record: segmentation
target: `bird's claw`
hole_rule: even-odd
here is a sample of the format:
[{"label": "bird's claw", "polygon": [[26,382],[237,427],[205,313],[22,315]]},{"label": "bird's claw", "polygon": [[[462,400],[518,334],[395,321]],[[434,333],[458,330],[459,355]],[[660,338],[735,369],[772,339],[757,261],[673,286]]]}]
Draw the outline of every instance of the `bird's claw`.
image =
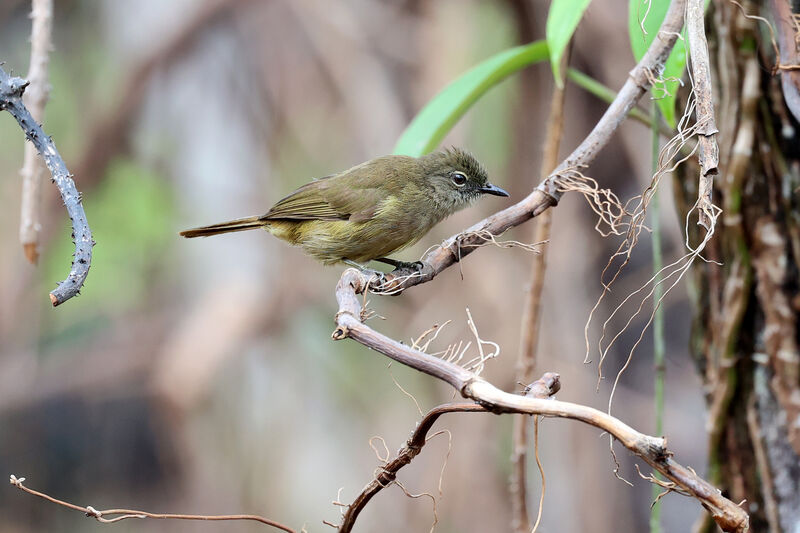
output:
[{"label": "bird's claw", "polygon": [[421,271],[425,264],[421,261],[408,262],[398,261],[391,273],[393,274],[401,270],[410,270],[416,273]]}]

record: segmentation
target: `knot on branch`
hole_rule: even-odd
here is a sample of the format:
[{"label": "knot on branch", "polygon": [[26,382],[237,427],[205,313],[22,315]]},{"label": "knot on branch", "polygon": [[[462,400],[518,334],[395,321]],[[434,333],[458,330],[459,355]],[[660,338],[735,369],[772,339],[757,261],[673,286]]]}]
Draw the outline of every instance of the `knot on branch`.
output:
[{"label": "knot on branch", "polygon": [[11,474],[10,477],[10,484],[11,484],[17,487],[21,487],[26,478],[25,477],[17,478],[15,475]]},{"label": "knot on branch", "polygon": [[558,174],[553,174],[544,180],[537,186],[537,190],[545,194],[549,201],[551,206],[556,206],[558,203],[563,193],[559,188],[558,183]]},{"label": "knot on branch", "polygon": [[397,476],[397,472],[388,469],[383,467],[378,468],[379,473],[374,476],[376,481],[381,484],[382,487],[385,488],[390,484],[396,480]]},{"label": "knot on branch", "polygon": [[539,379],[524,387],[522,395],[542,399],[546,399],[551,397],[557,393],[561,388],[560,375],[554,372],[545,372]]},{"label": "knot on branch", "polygon": [[102,512],[95,509],[91,506],[86,506],[86,516],[88,517],[92,517],[96,519],[98,519],[102,518]]},{"label": "knot on branch", "polygon": [[[343,325],[339,325],[334,331],[330,337],[334,340],[341,340],[347,338],[349,335],[349,328]],[[337,323],[340,314],[344,313],[352,315],[351,313],[344,311],[340,311],[337,315]]]},{"label": "knot on branch", "polygon": [[667,448],[667,441],[666,437],[656,437],[646,436],[645,440],[642,447],[647,450],[648,454],[652,456],[657,462],[664,463],[673,455]]}]

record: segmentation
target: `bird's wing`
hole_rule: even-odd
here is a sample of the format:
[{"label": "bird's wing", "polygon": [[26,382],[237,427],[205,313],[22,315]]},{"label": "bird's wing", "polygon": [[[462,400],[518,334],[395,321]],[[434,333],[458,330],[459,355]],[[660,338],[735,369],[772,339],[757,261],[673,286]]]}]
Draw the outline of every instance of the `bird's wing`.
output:
[{"label": "bird's wing", "polygon": [[371,219],[390,192],[373,187],[375,183],[360,176],[349,176],[345,174],[325,177],[308,183],[277,203],[261,220],[349,220],[355,222],[362,222]]}]

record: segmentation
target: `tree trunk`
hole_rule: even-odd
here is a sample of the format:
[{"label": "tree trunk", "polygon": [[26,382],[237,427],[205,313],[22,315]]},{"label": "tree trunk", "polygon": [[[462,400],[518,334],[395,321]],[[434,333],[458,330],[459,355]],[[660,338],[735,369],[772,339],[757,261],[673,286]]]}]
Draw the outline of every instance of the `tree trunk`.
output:
[{"label": "tree trunk", "polygon": [[[781,82],[781,77],[795,74],[772,74],[775,56],[766,23],[744,17],[735,3],[719,1],[710,6],[707,21],[711,59],[715,69],[714,88],[720,149],[720,173],[715,179],[714,200],[723,210],[705,254],[706,262],[698,261],[693,270],[694,286],[691,291],[696,310],[691,348],[706,388],[708,415],[709,481],[721,487],[729,498],[742,504],[751,516],[751,531],[800,532],[800,355],[798,351],[797,313],[800,308],[798,265],[800,258],[800,126],[785,102],[797,97],[797,86]],[[794,56],[795,43],[790,15],[781,17],[782,0],[766,5],[744,4],[744,11],[769,18],[776,28],[775,39]],[[676,198],[685,218],[697,197],[698,168],[686,164],[676,176]],[[703,234],[694,212],[688,220],[690,243],[699,243]],[[780,40],[781,24],[792,30],[791,39]],[[705,521],[700,530],[711,531],[714,524]]]}]

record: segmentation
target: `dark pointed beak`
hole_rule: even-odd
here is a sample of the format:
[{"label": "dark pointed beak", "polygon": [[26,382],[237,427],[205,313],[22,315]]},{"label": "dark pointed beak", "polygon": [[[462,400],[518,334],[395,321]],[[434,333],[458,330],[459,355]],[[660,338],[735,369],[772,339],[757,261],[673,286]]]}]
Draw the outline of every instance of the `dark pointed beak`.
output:
[{"label": "dark pointed beak", "polygon": [[487,184],[479,189],[481,193],[505,197],[509,196],[508,192],[501,188],[491,184]]}]

